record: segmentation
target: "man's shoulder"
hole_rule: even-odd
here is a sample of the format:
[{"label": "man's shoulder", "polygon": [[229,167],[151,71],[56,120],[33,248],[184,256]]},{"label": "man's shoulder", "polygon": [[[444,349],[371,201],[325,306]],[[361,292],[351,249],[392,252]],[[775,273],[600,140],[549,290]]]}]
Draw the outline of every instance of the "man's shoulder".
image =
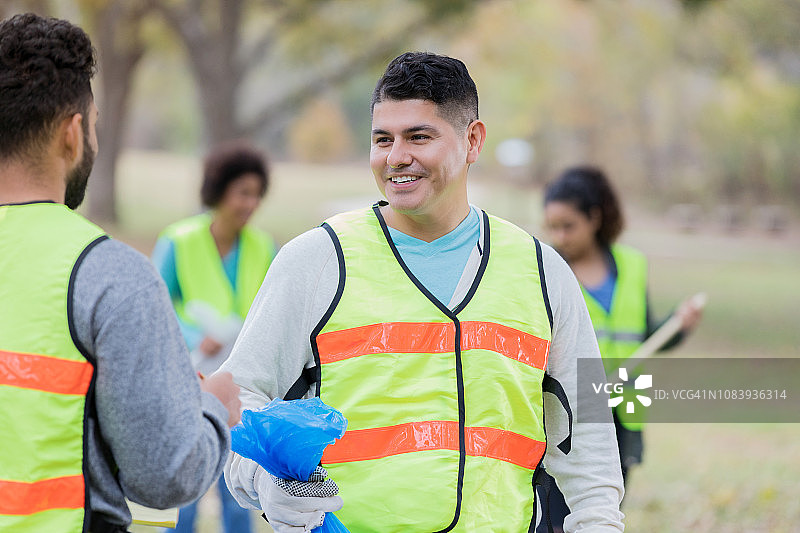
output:
[{"label": "man's shoulder", "polygon": [[77,268],[79,274],[83,279],[92,280],[96,284],[103,282],[110,284],[119,283],[141,283],[159,279],[158,275],[149,259],[143,254],[129,245],[110,237],[99,242],[88,251]]},{"label": "man's shoulder", "polygon": [[[133,315],[125,314],[125,321],[142,324],[148,319],[160,320],[159,306],[169,306],[167,292],[160,277],[151,263],[144,255],[126,244],[114,239],[104,239],[88,249],[73,271],[72,321],[78,341],[91,353],[95,353],[97,334],[112,317],[119,316],[119,312],[129,313],[133,306],[139,311]],[[157,302],[161,297],[164,301],[163,305]],[[125,301],[131,305],[125,306]]]},{"label": "man's shoulder", "polygon": [[321,226],[317,226],[293,238],[281,247],[280,253],[287,255],[293,255],[313,256],[326,255],[333,250],[333,246],[331,238],[326,229]]}]

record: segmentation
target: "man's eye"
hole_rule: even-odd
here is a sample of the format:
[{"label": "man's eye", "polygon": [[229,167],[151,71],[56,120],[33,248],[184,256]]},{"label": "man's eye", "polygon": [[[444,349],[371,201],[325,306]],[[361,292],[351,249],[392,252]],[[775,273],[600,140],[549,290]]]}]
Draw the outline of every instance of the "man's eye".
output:
[{"label": "man's eye", "polygon": [[416,135],[412,135],[410,139],[413,141],[422,141],[426,140],[430,138],[428,135],[422,134],[414,134]]},{"label": "man's eye", "polygon": [[375,138],[373,142],[374,144],[383,145],[390,143],[391,143],[391,139],[387,137],[377,137],[379,138]]}]

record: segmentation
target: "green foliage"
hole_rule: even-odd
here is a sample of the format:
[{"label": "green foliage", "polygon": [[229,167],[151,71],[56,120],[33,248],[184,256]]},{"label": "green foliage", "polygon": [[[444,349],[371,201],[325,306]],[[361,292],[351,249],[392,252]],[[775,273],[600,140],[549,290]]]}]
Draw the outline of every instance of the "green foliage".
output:
[{"label": "green foliage", "polygon": [[441,0],[433,2],[429,0],[411,0],[415,3],[418,3],[425,7],[429,16],[435,20],[443,20],[456,15],[464,15],[475,7],[482,0]]},{"label": "green foliage", "polygon": [[628,2],[598,0],[591,2],[509,2],[480,5],[472,23],[450,47],[467,58],[481,93],[482,113],[490,130],[485,149],[490,153],[506,137],[522,137],[533,141],[537,156],[529,172],[533,182],[543,182],[568,165],[587,162],[603,166],[621,187],[632,194],[651,195],[663,204],[679,201],[711,202],[718,193],[740,202],[799,202],[800,180],[794,143],[800,124],[797,102],[800,89],[800,64],[796,59],[796,28],[800,26],[800,2],[749,2],[742,0],[682,4],[668,1]]}]

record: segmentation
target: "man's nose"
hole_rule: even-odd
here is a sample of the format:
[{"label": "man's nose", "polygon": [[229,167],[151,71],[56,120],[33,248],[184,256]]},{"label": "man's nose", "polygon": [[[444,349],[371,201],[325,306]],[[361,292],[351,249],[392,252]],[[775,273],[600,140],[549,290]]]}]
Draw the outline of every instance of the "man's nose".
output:
[{"label": "man's nose", "polygon": [[387,157],[387,164],[393,168],[400,168],[411,164],[412,158],[410,153],[407,148],[407,146],[403,141],[399,142],[395,141],[392,145],[392,147]]}]

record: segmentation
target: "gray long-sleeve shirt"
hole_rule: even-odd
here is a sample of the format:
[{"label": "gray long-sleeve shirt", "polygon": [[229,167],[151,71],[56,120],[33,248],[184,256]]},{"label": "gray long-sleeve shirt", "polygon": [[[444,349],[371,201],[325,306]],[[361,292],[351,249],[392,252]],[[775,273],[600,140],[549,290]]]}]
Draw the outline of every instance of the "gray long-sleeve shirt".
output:
[{"label": "gray long-sleeve shirt", "polygon": [[95,359],[95,384],[96,414],[88,419],[88,484],[91,509],[110,523],[128,525],[132,520],[123,497],[149,507],[166,508],[184,504],[201,496],[219,476],[230,448],[226,408],[212,395],[201,391],[163,282],[146,257],[119,241],[105,240],[93,247],[78,266],[75,274],[72,317],[77,339]]},{"label": "gray long-sleeve shirt", "polygon": [[[287,243],[277,255],[254,302],[230,357],[220,368],[231,372],[242,389],[241,399],[244,409],[258,409],[273,397],[283,397],[304,368],[315,364],[309,338],[312,330],[324,314],[335,295],[339,276],[337,257],[331,240],[324,229],[316,227]],[[566,456],[556,446],[567,433],[567,415],[556,400],[548,394],[545,398],[545,414],[548,437],[545,464],[564,493],[572,513],[565,519],[565,530],[569,532],[620,532],[623,528],[619,505],[623,492],[616,438],[612,422],[601,424],[577,424],[573,426],[572,451]],[[577,358],[600,357],[589,314],[577,282],[569,267],[552,248],[542,244],[543,263],[553,315],[553,331],[547,371],[562,384],[573,410],[577,404]],[[258,509],[260,504],[253,484],[260,468],[252,461],[232,453],[225,470],[227,483],[232,493],[242,505]],[[476,246],[468,261],[450,304],[451,308],[463,299],[477,273],[482,247]]]}]

